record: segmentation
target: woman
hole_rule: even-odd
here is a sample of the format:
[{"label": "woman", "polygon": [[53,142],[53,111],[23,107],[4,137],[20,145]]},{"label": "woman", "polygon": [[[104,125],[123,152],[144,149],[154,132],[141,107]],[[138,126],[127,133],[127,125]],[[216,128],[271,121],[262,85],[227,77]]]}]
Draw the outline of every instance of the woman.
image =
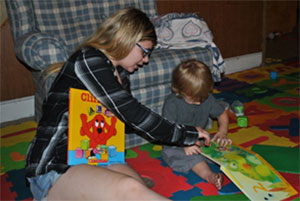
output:
[{"label": "woman", "polygon": [[[130,127],[145,134],[149,137],[164,143],[179,145],[192,145],[198,142],[198,138],[203,137],[209,144],[209,137],[208,133],[198,128],[171,123],[141,104],[130,94],[128,74],[132,73],[148,61],[152,49],[156,43],[156,36],[154,27],[146,15],[138,9],[128,8],[119,11],[107,19],[95,33],[82,45],[78,49],[59,70],[58,74],[43,104],[43,114],[38,126],[36,135],[27,152],[26,165],[26,175],[35,199],[62,200],[142,200],[168,200],[147,188],[139,175],[126,164],[119,164],[103,167],[85,165],[67,166],[68,101],[68,93],[70,87],[88,90],[107,108]],[[53,72],[58,69],[52,68]]]}]

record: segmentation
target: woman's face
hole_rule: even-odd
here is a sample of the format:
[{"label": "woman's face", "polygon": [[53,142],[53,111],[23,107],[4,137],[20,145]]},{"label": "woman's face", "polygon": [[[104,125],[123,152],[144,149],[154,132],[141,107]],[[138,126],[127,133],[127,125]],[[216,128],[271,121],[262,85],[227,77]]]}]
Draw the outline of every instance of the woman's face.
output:
[{"label": "woman's face", "polygon": [[151,41],[149,40],[144,41],[138,42],[138,45],[135,45],[133,49],[131,51],[124,59],[117,61],[117,65],[119,65],[129,72],[131,73],[138,69],[138,68],[143,66],[144,63],[148,63],[149,61],[149,55],[146,54],[147,50],[151,52],[153,45]]}]

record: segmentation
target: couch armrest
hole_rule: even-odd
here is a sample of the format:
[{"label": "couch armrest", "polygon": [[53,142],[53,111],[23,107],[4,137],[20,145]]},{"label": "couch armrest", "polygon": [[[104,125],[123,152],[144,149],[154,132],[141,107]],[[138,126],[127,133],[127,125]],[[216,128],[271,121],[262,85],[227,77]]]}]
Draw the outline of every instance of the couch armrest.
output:
[{"label": "couch armrest", "polygon": [[[15,41],[15,48],[16,56],[22,61],[30,67],[35,70],[40,71],[46,69],[49,65],[60,62],[66,61],[69,55],[67,46],[63,40],[57,36],[52,34],[39,32],[31,32],[19,38]],[[68,50],[71,51],[73,50]]]}]

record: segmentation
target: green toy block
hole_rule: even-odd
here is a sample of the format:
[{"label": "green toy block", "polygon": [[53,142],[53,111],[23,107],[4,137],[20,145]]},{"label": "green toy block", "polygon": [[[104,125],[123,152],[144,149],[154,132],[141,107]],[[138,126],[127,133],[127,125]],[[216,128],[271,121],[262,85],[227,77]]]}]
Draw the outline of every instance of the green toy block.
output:
[{"label": "green toy block", "polygon": [[85,140],[81,140],[80,148],[85,151],[89,149],[89,142],[91,142],[87,139]]},{"label": "green toy block", "polygon": [[243,116],[244,114],[244,106],[242,102],[238,100],[235,100],[231,105],[230,110],[231,108],[231,110],[237,117],[239,116]]},{"label": "green toy block", "polygon": [[238,112],[239,114],[243,113],[243,111],[244,107],[242,106],[236,106],[235,108]]},{"label": "green toy block", "polygon": [[248,120],[247,116],[241,116],[237,117],[237,123],[239,127],[247,127],[248,125]]}]

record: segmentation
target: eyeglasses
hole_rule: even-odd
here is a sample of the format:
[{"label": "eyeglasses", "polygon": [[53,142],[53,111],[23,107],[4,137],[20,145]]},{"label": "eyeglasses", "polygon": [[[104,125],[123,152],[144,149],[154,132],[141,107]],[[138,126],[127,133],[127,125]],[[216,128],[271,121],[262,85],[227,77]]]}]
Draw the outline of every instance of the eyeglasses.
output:
[{"label": "eyeglasses", "polygon": [[135,44],[143,51],[143,55],[144,59],[146,56],[150,56],[152,52],[152,50],[145,49],[145,48],[138,43]]}]

